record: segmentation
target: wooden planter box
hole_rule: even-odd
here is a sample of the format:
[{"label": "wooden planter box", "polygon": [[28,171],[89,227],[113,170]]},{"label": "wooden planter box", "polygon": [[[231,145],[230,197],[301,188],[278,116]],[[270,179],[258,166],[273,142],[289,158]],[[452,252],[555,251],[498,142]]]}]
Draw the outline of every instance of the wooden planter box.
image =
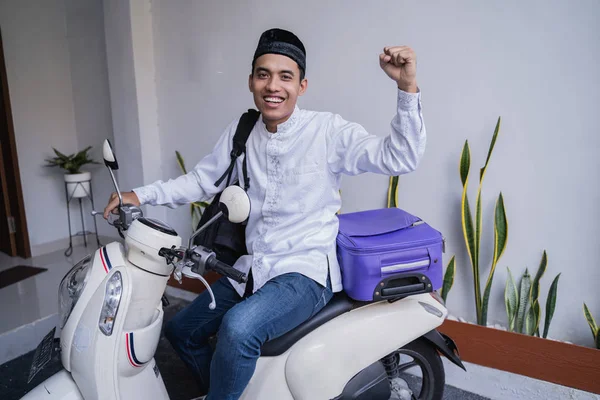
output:
[{"label": "wooden planter box", "polygon": [[446,320],[438,330],[451,337],[456,343],[462,360],[483,366],[497,369],[546,381],[577,389],[600,394],[600,350],[491,328],[449,320]]}]

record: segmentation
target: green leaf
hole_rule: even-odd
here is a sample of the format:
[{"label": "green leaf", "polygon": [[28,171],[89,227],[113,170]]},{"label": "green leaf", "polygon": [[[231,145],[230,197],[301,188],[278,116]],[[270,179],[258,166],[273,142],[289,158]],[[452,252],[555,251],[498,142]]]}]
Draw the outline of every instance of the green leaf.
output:
[{"label": "green leaf", "polygon": [[501,120],[501,116],[498,119],[490,145],[485,165],[480,169],[480,185],[482,181],[483,181],[488,164],[491,157],[492,152],[496,142],[497,137],[499,132]]},{"label": "green leaf", "polygon": [[399,176],[390,176],[389,181],[388,190],[388,194],[387,207],[390,208],[394,208],[398,207],[398,192],[399,180]]},{"label": "green leaf", "polygon": [[589,326],[592,331],[595,340],[597,340],[597,334],[599,329],[593,317],[586,304],[584,302],[584,314]]},{"label": "green leaf", "polygon": [[467,183],[463,188],[461,212],[461,215],[463,231],[465,241],[471,262],[474,281],[474,293],[475,297],[477,320],[479,324],[481,321],[481,291],[479,270],[475,253],[475,241],[472,216],[467,196],[466,197]]},{"label": "green leaf", "polygon": [[494,228],[494,255],[493,257],[494,269],[502,255],[506,247],[508,236],[508,224],[505,209],[503,197],[502,193],[500,193],[496,203],[495,209]]},{"label": "green leaf", "polygon": [[75,158],[82,160],[88,159],[87,158],[87,152],[93,147],[89,146],[75,154]]},{"label": "green leaf", "polygon": [[444,277],[443,284],[441,292],[441,296],[445,304],[447,297],[448,293],[453,285],[455,276],[455,256],[452,256],[448,264]]},{"label": "green leaf", "polygon": [[521,279],[519,290],[519,301],[517,314],[516,327],[516,332],[521,333],[523,332],[523,328],[525,324],[525,315],[529,300],[529,296],[531,285],[530,275],[527,268]]},{"label": "green leaf", "polygon": [[470,152],[468,142],[466,139],[462,152],[459,167],[460,174],[461,180],[463,187],[466,185],[468,177],[470,166]]},{"label": "green leaf", "polygon": [[494,231],[494,248],[492,264],[485,287],[482,306],[482,320],[481,325],[487,325],[487,316],[490,293],[497,264],[505,249],[507,240],[507,222],[504,205],[502,194],[500,192],[495,208]]},{"label": "green leaf", "polygon": [[482,220],[481,193],[481,186],[479,188],[476,200],[476,209],[475,230],[474,253],[475,264],[479,267],[480,245],[481,240]]},{"label": "green leaf", "polygon": [[45,161],[49,164],[45,165],[48,167],[52,167],[60,165],[59,164],[59,160],[50,158],[47,158]]},{"label": "green leaf", "polygon": [[537,302],[533,302],[527,313],[525,324],[525,333],[528,335],[533,335],[536,331],[539,325],[540,315],[540,309],[539,302],[535,301]]},{"label": "green leaf", "polygon": [[70,159],[70,156],[66,156],[66,155],[58,151],[57,149],[53,148],[53,149],[55,153],[58,157],[58,158],[62,160],[66,160]]},{"label": "green leaf", "polygon": [[518,306],[518,301],[517,288],[514,281],[512,274],[509,268],[507,267],[508,272],[508,276],[506,285],[505,290],[505,303],[506,309],[509,325],[509,331],[514,332]]},{"label": "green leaf", "polygon": [[558,283],[560,276],[560,272],[555,278],[550,287],[546,303],[546,312],[544,328],[543,334],[543,338],[547,338],[548,333],[551,322],[555,311],[557,295],[557,289]]},{"label": "green leaf", "polygon": [[544,250],[540,264],[532,285],[531,290],[532,295],[531,298],[532,303],[539,299],[540,289],[540,280],[545,272],[547,267],[547,255],[545,250]]},{"label": "green leaf", "polygon": [[180,153],[177,150],[176,152],[176,156],[178,164],[183,173],[183,174],[187,174],[187,173],[184,160]]},{"label": "green leaf", "polygon": [[492,269],[488,277],[485,288],[482,302],[482,306],[481,319],[480,325],[485,326],[487,325],[487,315],[490,293],[491,295],[491,290],[494,274],[494,269]]},{"label": "green leaf", "polygon": [[540,302],[536,300],[534,308],[535,312],[535,328],[534,328],[536,336],[540,336],[539,330],[541,318],[541,313],[542,315],[541,308],[539,303]]}]

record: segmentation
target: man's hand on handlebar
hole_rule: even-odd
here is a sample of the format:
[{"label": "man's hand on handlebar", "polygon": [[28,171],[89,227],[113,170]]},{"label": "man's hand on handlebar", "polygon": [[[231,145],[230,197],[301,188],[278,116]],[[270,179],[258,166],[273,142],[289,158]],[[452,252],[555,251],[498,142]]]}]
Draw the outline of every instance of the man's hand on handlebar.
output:
[{"label": "man's hand on handlebar", "polygon": [[[113,192],[110,197],[107,205],[104,210],[104,214],[103,215],[105,219],[108,219],[110,213],[118,214],[117,208],[119,205],[119,198],[116,192]],[[140,201],[135,192],[131,191],[132,192],[123,192],[121,193],[123,204],[131,204],[138,207],[140,206]]]}]

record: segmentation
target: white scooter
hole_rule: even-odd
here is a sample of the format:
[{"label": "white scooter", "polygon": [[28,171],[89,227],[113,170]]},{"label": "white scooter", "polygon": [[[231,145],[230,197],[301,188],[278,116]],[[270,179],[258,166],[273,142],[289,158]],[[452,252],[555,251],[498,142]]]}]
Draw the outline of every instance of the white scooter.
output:
[{"label": "white scooter", "polygon": [[[219,261],[210,249],[193,246],[193,237],[215,220],[218,215],[194,233],[187,247],[181,245],[181,239],[174,230],[161,221],[143,217],[140,208],[124,204],[120,198],[118,218],[111,222],[125,238],[125,246],[118,242],[110,243],[78,262],[65,276],[60,285],[60,346],[63,369],[27,393],[23,399],[31,400],[52,399],[72,400],[145,399],[168,400],[168,394],[153,356],[158,344],[163,318],[162,297],[171,273],[180,281],[183,276],[202,280],[213,299],[211,309],[216,305],[209,285],[202,276],[205,270],[212,270],[240,282],[245,281],[246,275]],[[399,299],[365,303],[355,302],[342,292],[336,294],[327,306],[310,320],[283,336],[264,344],[254,374],[241,399],[336,399],[369,399],[441,399],[445,382],[443,365],[439,352],[464,370],[453,341],[435,330],[447,317],[447,310],[436,292],[415,295]],[[239,186],[229,186],[221,195],[221,210],[232,222],[239,223],[248,217],[250,203],[246,193]],[[53,330],[38,347],[32,368],[32,374],[43,366],[52,345]],[[119,168],[109,141],[105,141],[103,151],[105,161],[118,194],[119,189],[112,171]]]}]

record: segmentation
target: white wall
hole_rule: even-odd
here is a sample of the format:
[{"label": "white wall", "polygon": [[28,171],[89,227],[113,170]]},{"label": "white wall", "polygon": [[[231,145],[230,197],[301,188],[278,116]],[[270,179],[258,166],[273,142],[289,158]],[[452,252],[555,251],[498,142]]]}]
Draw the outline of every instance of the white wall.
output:
[{"label": "white wall", "polygon": [[[458,162],[464,139],[469,139],[472,152],[471,182],[477,182],[478,169],[483,165],[497,116],[503,116],[502,130],[485,180],[483,196],[484,232],[482,260],[489,260],[492,244],[491,220],[495,199],[502,189],[510,228],[507,250],[498,267],[489,314],[490,322],[505,322],[503,291],[507,265],[519,276],[526,266],[535,271],[544,248],[549,252],[549,267],[542,281],[542,306],[553,277],[562,271],[556,312],[550,333],[552,337],[591,346],[593,341],[581,310],[584,300],[600,319],[600,296],[596,288],[600,273],[595,262],[600,213],[596,204],[600,198],[597,150],[600,144],[595,117],[600,99],[600,79],[596,71],[600,58],[598,16],[600,3],[594,1],[450,2],[279,1],[256,0],[246,3],[227,1],[152,2],[159,118],[164,179],[179,175],[173,151],[180,149],[190,167],[211,149],[225,125],[253,103],[246,84],[251,60],[260,33],[270,27],[284,27],[297,33],[307,47],[308,90],[299,107],[336,112],[380,135],[388,134],[395,107],[395,86],[379,68],[377,56],[385,45],[409,44],[418,55],[418,74],[429,138],[426,154],[417,172],[401,178],[400,206],[418,215],[442,231],[448,239],[446,262],[457,253],[457,278],[448,302],[453,314],[474,319],[471,276],[460,229],[460,184]],[[344,180],[344,212],[385,206],[387,177],[367,175]],[[167,211],[171,223],[183,234],[189,229],[188,208]],[[477,186],[471,183],[472,205]]]},{"label": "white wall", "polygon": [[[161,143],[158,122],[153,33],[153,25],[150,0],[131,0],[126,2],[118,0],[104,0],[104,7],[106,30],[107,61],[109,72],[110,92],[113,116],[113,127],[115,134],[115,149],[119,163],[119,183],[121,191],[128,191],[134,188],[161,179],[162,175]],[[166,220],[165,210],[161,208],[144,208],[144,215]]]},{"label": "white wall", "polygon": [[137,99],[135,89],[135,78],[133,60],[133,50],[131,38],[131,17],[129,9],[129,1],[107,0],[103,2],[105,18],[105,34],[112,116],[113,117],[114,145],[120,168],[118,174],[121,186],[121,190],[125,190],[138,182],[142,181],[143,173],[141,168],[127,168],[128,164],[141,167],[141,156],[139,138],[139,125],[137,109]]},{"label": "white wall", "polygon": [[[53,156],[52,147],[69,154],[89,145],[95,146],[92,155],[99,162],[101,140],[105,137],[112,137],[103,33],[101,0],[72,1],[56,0],[5,0],[0,3],[0,25],[2,31],[14,125],[28,227],[32,251],[59,240],[62,247],[69,236],[62,171],[43,167],[45,157]],[[107,199],[109,187],[103,181],[107,178],[97,173],[103,169],[99,166],[87,166],[83,168],[93,172],[93,186],[97,209]],[[80,230],[79,210],[74,202],[72,209],[72,227],[74,232]],[[98,227],[100,235],[110,232],[100,223]],[[86,227],[90,230],[92,222],[89,218]]]},{"label": "white wall", "polygon": [[[92,187],[94,198],[94,203],[96,210],[102,210],[114,188],[108,172],[102,162],[102,144],[105,139],[113,140],[112,119],[110,104],[104,23],[103,14],[103,4],[101,0],[65,0],[66,8],[67,34],[75,116],[75,121],[78,149],[82,149],[88,146],[93,146],[90,154],[100,165],[88,166],[84,167],[92,172]],[[97,227],[100,235],[116,236],[115,230],[104,222],[103,218],[97,218]],[[93,217],[87,213],[85,218],[87,230],[93,231]]]},{"label": "white wall", "polygon": [[30,240],[32,246],[57,239],[57,235],[68,236],[64,188],[60,173],[43,167],[44,159],[51,154],[53,146],[63,152],[74,152],[77,147],[68,46],[65,34],[65,9],[63,0],[45,1],[26,0],[22,1],[0,1],[0,25],[2,31],[6,65],[25,207],[27,217]]}]

